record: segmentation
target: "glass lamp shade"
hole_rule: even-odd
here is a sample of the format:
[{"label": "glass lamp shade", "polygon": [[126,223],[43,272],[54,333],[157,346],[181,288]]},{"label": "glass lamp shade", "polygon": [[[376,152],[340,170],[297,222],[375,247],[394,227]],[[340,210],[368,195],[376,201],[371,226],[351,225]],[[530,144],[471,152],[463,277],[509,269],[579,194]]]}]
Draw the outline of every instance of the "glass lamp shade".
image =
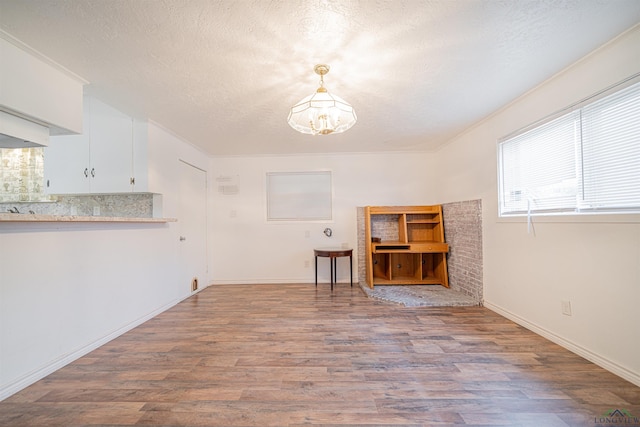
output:
[{"label": "glass lamp shade", "polygon": [[302,133],[316,135],[325,135],[344,132],[353,126],[357,120],[356,114],[352,106],[338,96],[332,95],[321,86],[316,92],[300,101],[291,108],[288,119],[289,126]]}]

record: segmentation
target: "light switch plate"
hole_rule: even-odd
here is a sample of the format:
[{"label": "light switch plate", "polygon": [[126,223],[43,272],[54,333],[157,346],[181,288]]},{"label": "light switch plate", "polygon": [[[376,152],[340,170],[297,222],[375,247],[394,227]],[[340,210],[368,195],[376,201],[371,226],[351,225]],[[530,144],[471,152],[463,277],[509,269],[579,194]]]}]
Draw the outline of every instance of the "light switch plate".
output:
[{"label": "light switch plate", "polygon": [[572,314],[571,305],[570,301],[561,301],[561,307],[563,316],[564,315],[571,316]]}]

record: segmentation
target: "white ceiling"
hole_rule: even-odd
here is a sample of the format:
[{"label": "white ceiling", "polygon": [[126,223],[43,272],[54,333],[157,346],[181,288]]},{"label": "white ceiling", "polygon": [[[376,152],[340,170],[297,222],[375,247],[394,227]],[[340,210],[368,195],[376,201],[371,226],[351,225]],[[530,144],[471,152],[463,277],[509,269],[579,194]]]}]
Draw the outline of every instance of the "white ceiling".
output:
[{"label": "white ceiling", "polygon": [[[0,0],[0,28],[90,82],[87,91],[131,115],[150,119],[212,155],[434,150],[450,139],[640,21],[640,0],[272,0]],[[358,113],[358,123],[343,135],[311,136],[297,133],[287,125],[288,107],[317,89],[319,78],[312,70],[317,63],[329,64],[332,71],[324,78],[327,89],[351,103]]]}]

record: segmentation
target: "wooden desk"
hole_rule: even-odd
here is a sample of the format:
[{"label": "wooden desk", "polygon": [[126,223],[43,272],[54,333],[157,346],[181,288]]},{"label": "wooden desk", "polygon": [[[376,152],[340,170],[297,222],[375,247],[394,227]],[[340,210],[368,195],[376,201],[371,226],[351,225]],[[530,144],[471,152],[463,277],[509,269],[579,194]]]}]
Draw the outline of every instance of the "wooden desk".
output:
[{"label": "wooden desk", "polygon": [[349,257],[350,273],[350,280],[351,288],[353,285],[353,276],[352,255],[353,249],[337,248],[318,248],[314,249],[315,263],[315,284],[317,288],[318,266],[318,257],[326,257],[330,258],[330,263],[331,289],[333,290],[334,281],[337,282],[337,257]]}]

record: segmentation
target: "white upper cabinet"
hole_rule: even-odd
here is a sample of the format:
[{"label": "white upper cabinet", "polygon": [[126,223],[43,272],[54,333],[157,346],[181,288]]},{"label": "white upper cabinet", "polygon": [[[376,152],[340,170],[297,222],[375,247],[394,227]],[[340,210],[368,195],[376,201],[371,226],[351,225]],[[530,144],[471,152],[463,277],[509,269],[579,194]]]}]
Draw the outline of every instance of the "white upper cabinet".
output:
[{"label": "white upper cabinet", "polygon": [[78,133],[82,132],[82,106],[83,86],[86,82],[43,57],[36,52],[23,45],[19,45],[18,41],[10,38],[6,33],[0,32],[0,110],[33,120],[51,129],[51,135],[61,134]]},{"label": "white upper cabinet", "polygon": [[[44,149],[44,168],[45,192],[49,194],[76,194],[87,193],[91,192],[89,176],[90,158],[90,121],[85,113],[84,128],[84,133],[77,135],[68,135],[52,137],[49,142],[49,146]],[[85,98],[84,110],[88,110],[90,105]]]},{"label": "white upper cabinet", "polygon": [[132,119],[111,107],[93,98],[91,108],[90,171],[91,192],[96,193],[122,192],[131,191],[130,181],[133,176],[132,156],[133,152],[133,128]]},{"label": "white upper cabinet", "polygon": [[92,97],[84,97],[84,134],[52,137],[44,155],[45,173],[45,186],[48,194],[114,193],[138,191],[146,191],[147,187],[146,146],[147,142],[145,124],[136,121],[112,107]]}]

